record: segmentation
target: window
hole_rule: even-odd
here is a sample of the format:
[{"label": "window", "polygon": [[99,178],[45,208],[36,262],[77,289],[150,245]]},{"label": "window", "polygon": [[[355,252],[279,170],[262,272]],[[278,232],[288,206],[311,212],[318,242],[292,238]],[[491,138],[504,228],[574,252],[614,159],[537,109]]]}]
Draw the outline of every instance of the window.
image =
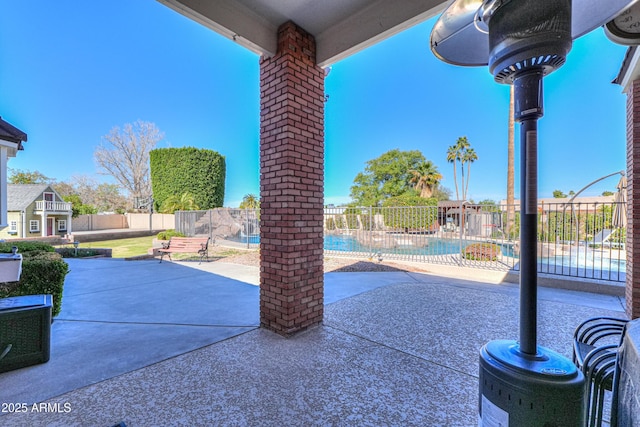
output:
[{"label": "window", "polygon": [[31,233],[38,232],[39,232],[39,230],[40,222],[37,220],[30,220],[29,223],[29,230]]},{"label": "window", "polygon": [[18,233],[17,232],[17,221],[13,220],[14,221],[10,221],[9,228],[9,233],[14,234]]},{"label": "window", "polygon": [[66,231],[67,229],[67,225],[66,227],[67,221],[65,220],[58,220],[58,231]]}]

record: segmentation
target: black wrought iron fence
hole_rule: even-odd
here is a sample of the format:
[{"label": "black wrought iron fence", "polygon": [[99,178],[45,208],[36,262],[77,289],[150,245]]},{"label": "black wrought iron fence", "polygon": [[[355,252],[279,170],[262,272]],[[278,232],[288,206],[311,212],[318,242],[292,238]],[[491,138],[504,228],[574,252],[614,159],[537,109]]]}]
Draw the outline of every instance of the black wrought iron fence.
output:
[{"label": "black wrought iron fence", "polygon": [[[324,214],[324,251],[329,256],[359,257],[374,259],[392,259],[507,271],[519,269],[519,206],[446,202],[437,207],[346,207],[326,208]],[[626,236],[625,203],[541,203],[538,208],[538,269],[541,273],[621,282],[625,281],[626,263],[625,240]],[[209,235],[219,243],[257,248],[259,244],[260,232],[259,210],[221,208],[208,211],[190,211],[176,212],[176,229],[188,235]]]},{"label": "black wrought iron fence", "polygon": [[176,230],[188,236],[208,236],[218,244],[224,244],[232,246],[241,246],[249,248],[257,248],[259,244],[260,229],[259,210],[255,209],[243,209],[220,208],[206,211],[175,211]]}]

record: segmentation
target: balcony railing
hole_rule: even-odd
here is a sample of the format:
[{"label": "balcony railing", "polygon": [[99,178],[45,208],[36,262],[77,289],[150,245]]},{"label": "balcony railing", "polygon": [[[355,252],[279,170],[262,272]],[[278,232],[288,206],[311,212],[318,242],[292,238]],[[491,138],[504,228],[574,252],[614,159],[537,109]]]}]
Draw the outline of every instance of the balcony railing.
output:
[{"label": "balcony railing", "polygon": [[36,211],[59,212],[68,212],[72,210],[72,204],[68,202],[50,201],[36,201],[36,205],[35,209]]}]

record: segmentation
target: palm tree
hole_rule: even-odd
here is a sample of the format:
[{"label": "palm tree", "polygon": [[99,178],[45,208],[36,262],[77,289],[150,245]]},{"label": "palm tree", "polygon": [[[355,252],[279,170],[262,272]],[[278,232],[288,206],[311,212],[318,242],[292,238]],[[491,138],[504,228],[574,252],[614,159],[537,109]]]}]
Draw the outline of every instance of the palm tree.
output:
[{"label": "palm tree", "polygon": [[447,156],[447,160],[449,163],[453,163],[454,175],[454,183],[456,191],[456,200],[459,200],[459,194],[457,182],[457,177],[456,164],[458,160],[458,152],[455,144],[452,146],[448,147]]},{"label": "palm tree", "polygon": [[461,160],[462,164],[468,163],[467,176],[465,186],[463,193],[463,199],[466,200],[468,193],[468,188],[470,176],[470,170],[471,164],[479,158],[473,148],[469,148],[462,154],[462,158]]},{"label": "palm tree", "polygon": [[168,197],[163,202],[160,208],[160,213],[173,213],[179,210],[198,210],[199,208],[195,202],[194,196],[190,192],[186,192],[179,196],[177,195],[172,195]]},{"label": "palm tree", "polygon": [[253,194],[246,194],[243,198],[243,199],[239,207],[242,209],[255,209],[260,207],[260,202],[257,196]]},{"label": "palm tree", "polygon": [[456,145],[458,153],[458,160],[461,165],[461,186],[462,200],[466,200],[465,185],[465,153],[467,149],[468,149],[470,145],[466,137],[461,137],[456,141]]},{"label": "palm tree", "polygon": [[[449,147],[447,153],[447,160],[449,163],[453,163],[454,169],[454,182],[456,189],[456,199],[460,200],[457,182],[456,162],[461,162],[461,184],[463,192],[462,199],[465,199],[465,181],[464,164],[469,160],[465,160],[465,154],[470,148],[470,144],[466,137],[459,137],[455,144]],[[477,155],[474,154],[476,159],[477,159]]]},{"label": "palm tree", "polygon": [[427,160],[427,161],[421,163],[414,169],[408,171],[410,175],[409,182],[414,185],[414,189],[420,192],[420,197],[424,198],[428,198],[432,197],[434,191],[442,177],[437,168],[432,162]]}]

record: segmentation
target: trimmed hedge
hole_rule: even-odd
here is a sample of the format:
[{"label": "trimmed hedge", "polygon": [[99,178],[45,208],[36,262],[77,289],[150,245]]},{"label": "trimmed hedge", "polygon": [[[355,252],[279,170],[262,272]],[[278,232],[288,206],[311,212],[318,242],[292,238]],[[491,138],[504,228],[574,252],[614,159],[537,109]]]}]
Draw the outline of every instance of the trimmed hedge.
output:
[{"label": "trimmed hedge", "polygon": [[167,148],[150,150],[150,171],[155,208],[159,208],[170,195],[181,195],[189,191],[194,197],[194,202],[200,209],[205,210],[221,207],[224,201],[226,166],[224,156],[212,150],[186,147],[182,148]]},{"label": "trimmed hedge", "polygon": [[11,246],[17,246],[23,257],[21,276],[19,282],[10,282],[0,283],[0,298],[28,295],[49,294],[53,295],[53,306],[52,317],[57,316],[61,310],[62,296],[65,277],[69,271],[67,263],[63,260],[61,255],[55,252],[53,246],[38,242],[18,242],[8,243],[0,243],[0,252],[11,253]]},{"label": "trimmed hedge", "polygon": [[50,252],[54,252],[55,250],[53,246],[47,243],[42,242],[38,241],[10,241],[8,242],[0,242],[0,253],[11,253],[14,246],[18,248],[18,252],[22,254],[29,252],[39,251]]},{"label": "trimmed hedge", "polygon": [[104,252],[112,250],[109,248],[81,248],[63,247],[61,248],[57,248],[56,251],[58,253],[64,258],[82,258],[102,256],[106,256]]}]

